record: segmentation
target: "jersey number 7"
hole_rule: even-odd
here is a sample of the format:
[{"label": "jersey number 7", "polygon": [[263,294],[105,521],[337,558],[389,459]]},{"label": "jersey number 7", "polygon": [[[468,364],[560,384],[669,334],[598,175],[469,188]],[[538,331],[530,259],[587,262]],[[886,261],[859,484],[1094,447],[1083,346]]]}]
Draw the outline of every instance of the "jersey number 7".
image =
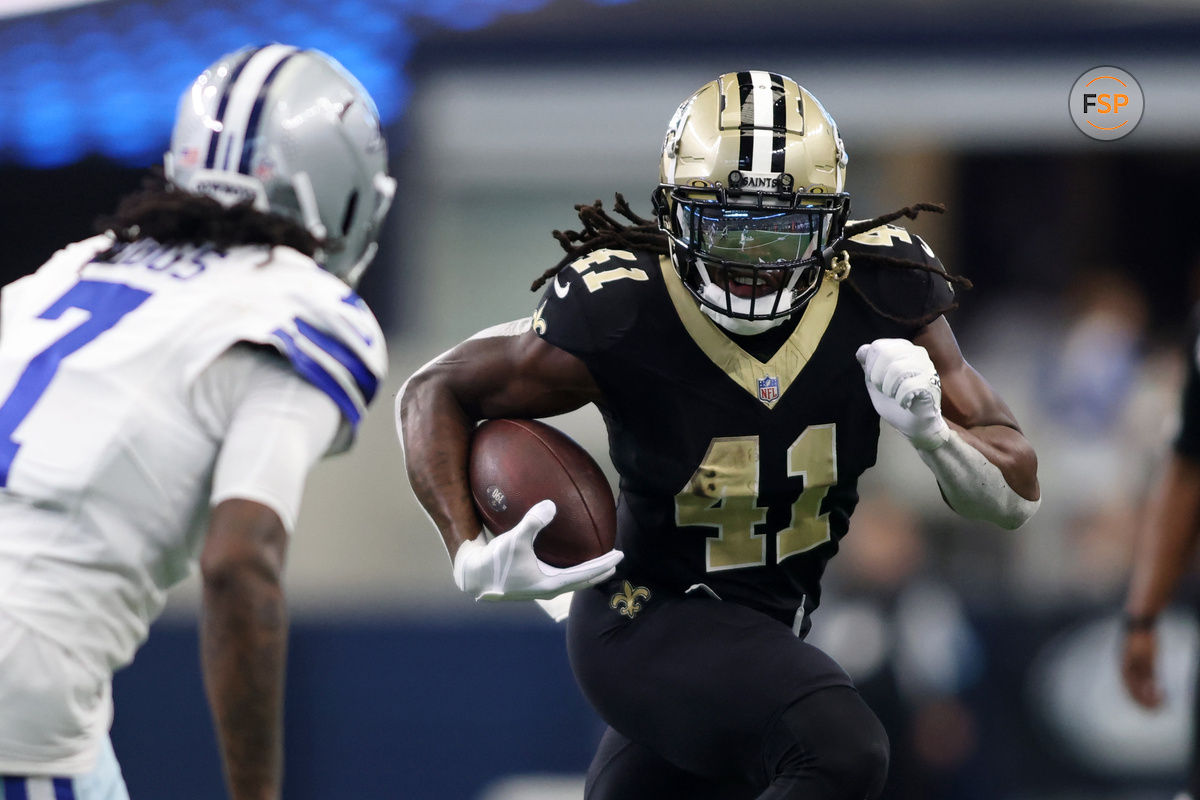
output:
[{"label": "jersey number 7", "polygon": [[12,438],[16,429],[25,419],[51,383],[62,360],[89,343],[146,300],[152,293],[122,284],[82,279],[37,317],[41,319],[56,320],[70,307],[90,312],[90,317],[70,330],[31,359],[17,380],[14,387],[0,408],[0,487],[7,486],[11,465],[21,445]]}]

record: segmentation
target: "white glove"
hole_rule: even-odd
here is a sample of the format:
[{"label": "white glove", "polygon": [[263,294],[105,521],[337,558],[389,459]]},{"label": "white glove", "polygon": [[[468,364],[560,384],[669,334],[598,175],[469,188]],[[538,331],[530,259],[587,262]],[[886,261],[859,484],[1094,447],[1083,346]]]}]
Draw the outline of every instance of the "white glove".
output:
[{"label": "white glove", "polygon": [[919,450],[933,450],[946,442],[951,432],[941,413],[941,384],[937,371],[924,348],[904,339],[878,339],[859,348],[855,355],[863,368],[870,399],[880,416],[903,435]]},{"label": "white glove", "polygon": [[534,553],[533,542],[538,532],[553,520],[557,508],[551,500],[543,500],[532,507],[514,528],[485,542],[484,535],[461,543],[453,562],[454,579],[459,588],[479,600],[513,600],[548,599],[565,592],[594,585],[611,577],[623,555],[621,551],[613,550],[601,556],[567,568],[554,567],[539,560]]}]

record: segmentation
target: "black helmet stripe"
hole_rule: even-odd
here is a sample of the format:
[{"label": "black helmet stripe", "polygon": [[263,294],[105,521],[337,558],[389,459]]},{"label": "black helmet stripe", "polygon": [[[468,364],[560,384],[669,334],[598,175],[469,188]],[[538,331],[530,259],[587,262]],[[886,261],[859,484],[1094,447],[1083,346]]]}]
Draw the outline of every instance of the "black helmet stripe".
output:
[{"label": "black helmet stripe", "polygon": [[224,88],[217,108],[215,120],[218,124],[217,129],[211,133],[208,150],[205,162],[205,167],[210,169],[214,168],[218,144],[231,92],[242,71],[251,58],[264,48],[260,47],[246,50],[241,59],[234,68],[232,73]]},{"label": "black helmet stripe", "polygon": [[256,141],[258,136],[258,131],[269,88],[279,73],[284,64],[302,50],[294,50],[283,57],[269,72],[260,89],[249,118],[243,140],[241,157],[238,172],[248,175]]},{"label": "black helmet stripe", "polygon": [[739,169],[745,172],[766,173],[780,173],[784,171],[786,140],[786,103],[782,77],[778,74],[755,71],[743,71],[737,73],[740,107],[740,118]]},{"label": "black helmet stripe", "polygon": [[754,139],[753,123],[754,117],[754,99],[753,84],[750,73],[746,71],[737,72],[740,108],[740,141],[738,166],[740,171],[747,172],[752,171],[752,162]]}]

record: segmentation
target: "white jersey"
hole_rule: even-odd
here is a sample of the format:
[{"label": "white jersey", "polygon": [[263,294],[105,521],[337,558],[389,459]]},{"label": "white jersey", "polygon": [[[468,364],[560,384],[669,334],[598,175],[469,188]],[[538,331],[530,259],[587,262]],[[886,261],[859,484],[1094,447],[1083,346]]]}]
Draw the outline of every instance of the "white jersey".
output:
[{"label": "white jersey", "polygon": [[198,414],[191,393],[197,378],[213,361],[241,341],[274,347],[303,379],[332,399],[342,413],[342,427],[330,451],[344,450],[386,371],[385,344],[376,319],[351,289],[291,248],[239,247],[222,254],[205,247],[168,248],[146,240],[127,246],[107,262],[93,261],[112,241],[100,236],[65,248],[36,273],[4,287],[0,305],[0,613],[50,638],[99,671],[110,672],[128,662],[164,603],[166,590],[192,571],[202,541],[222,435]]}]

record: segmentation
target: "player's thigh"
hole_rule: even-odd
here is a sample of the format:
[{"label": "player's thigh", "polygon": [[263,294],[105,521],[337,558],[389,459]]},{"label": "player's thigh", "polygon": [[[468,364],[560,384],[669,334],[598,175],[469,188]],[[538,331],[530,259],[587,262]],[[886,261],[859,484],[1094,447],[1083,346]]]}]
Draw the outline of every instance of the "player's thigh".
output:
[{"label": "player's thigh", "polygon": [[758,793],[757,789],[747,782],[733,781],[718,781],[684,771],[648,748],[626,738],[610,727],[606,730],[588,771],[584,799],[590,800],[752,800]]},{"label": "player's thigh", "polygon": [[797,700],[823,687],[853,685],[843,670],[822,651],[796,638],[788,626],[749,608],[701,596],[651,595],[632,618],[621,613],[620,584],[600,588],[577,592],[568,623],[568,645],[572,666],[583,692],[607,723],[630,739],[647,746],[683,770],[717,779],[735,778],[761,784],[770,778],[765,765],[766,737],[783,710]]},{"label": "player's thigh", "polygon": [[111,713],[109,681],[106,676],[97,676],[69,649],[0,610],[0,739],[0,760],[12,763],[64,763],[74,766],[90,763],[102,737],[106,735]]},{"label": "player's thigh", "polygon": [[77,777],[74,781],[76,792],[75,800],[129,800],[125,782],[112,746],[110,739],[106,736],[102,744],[96,767],[88,774]]}]

